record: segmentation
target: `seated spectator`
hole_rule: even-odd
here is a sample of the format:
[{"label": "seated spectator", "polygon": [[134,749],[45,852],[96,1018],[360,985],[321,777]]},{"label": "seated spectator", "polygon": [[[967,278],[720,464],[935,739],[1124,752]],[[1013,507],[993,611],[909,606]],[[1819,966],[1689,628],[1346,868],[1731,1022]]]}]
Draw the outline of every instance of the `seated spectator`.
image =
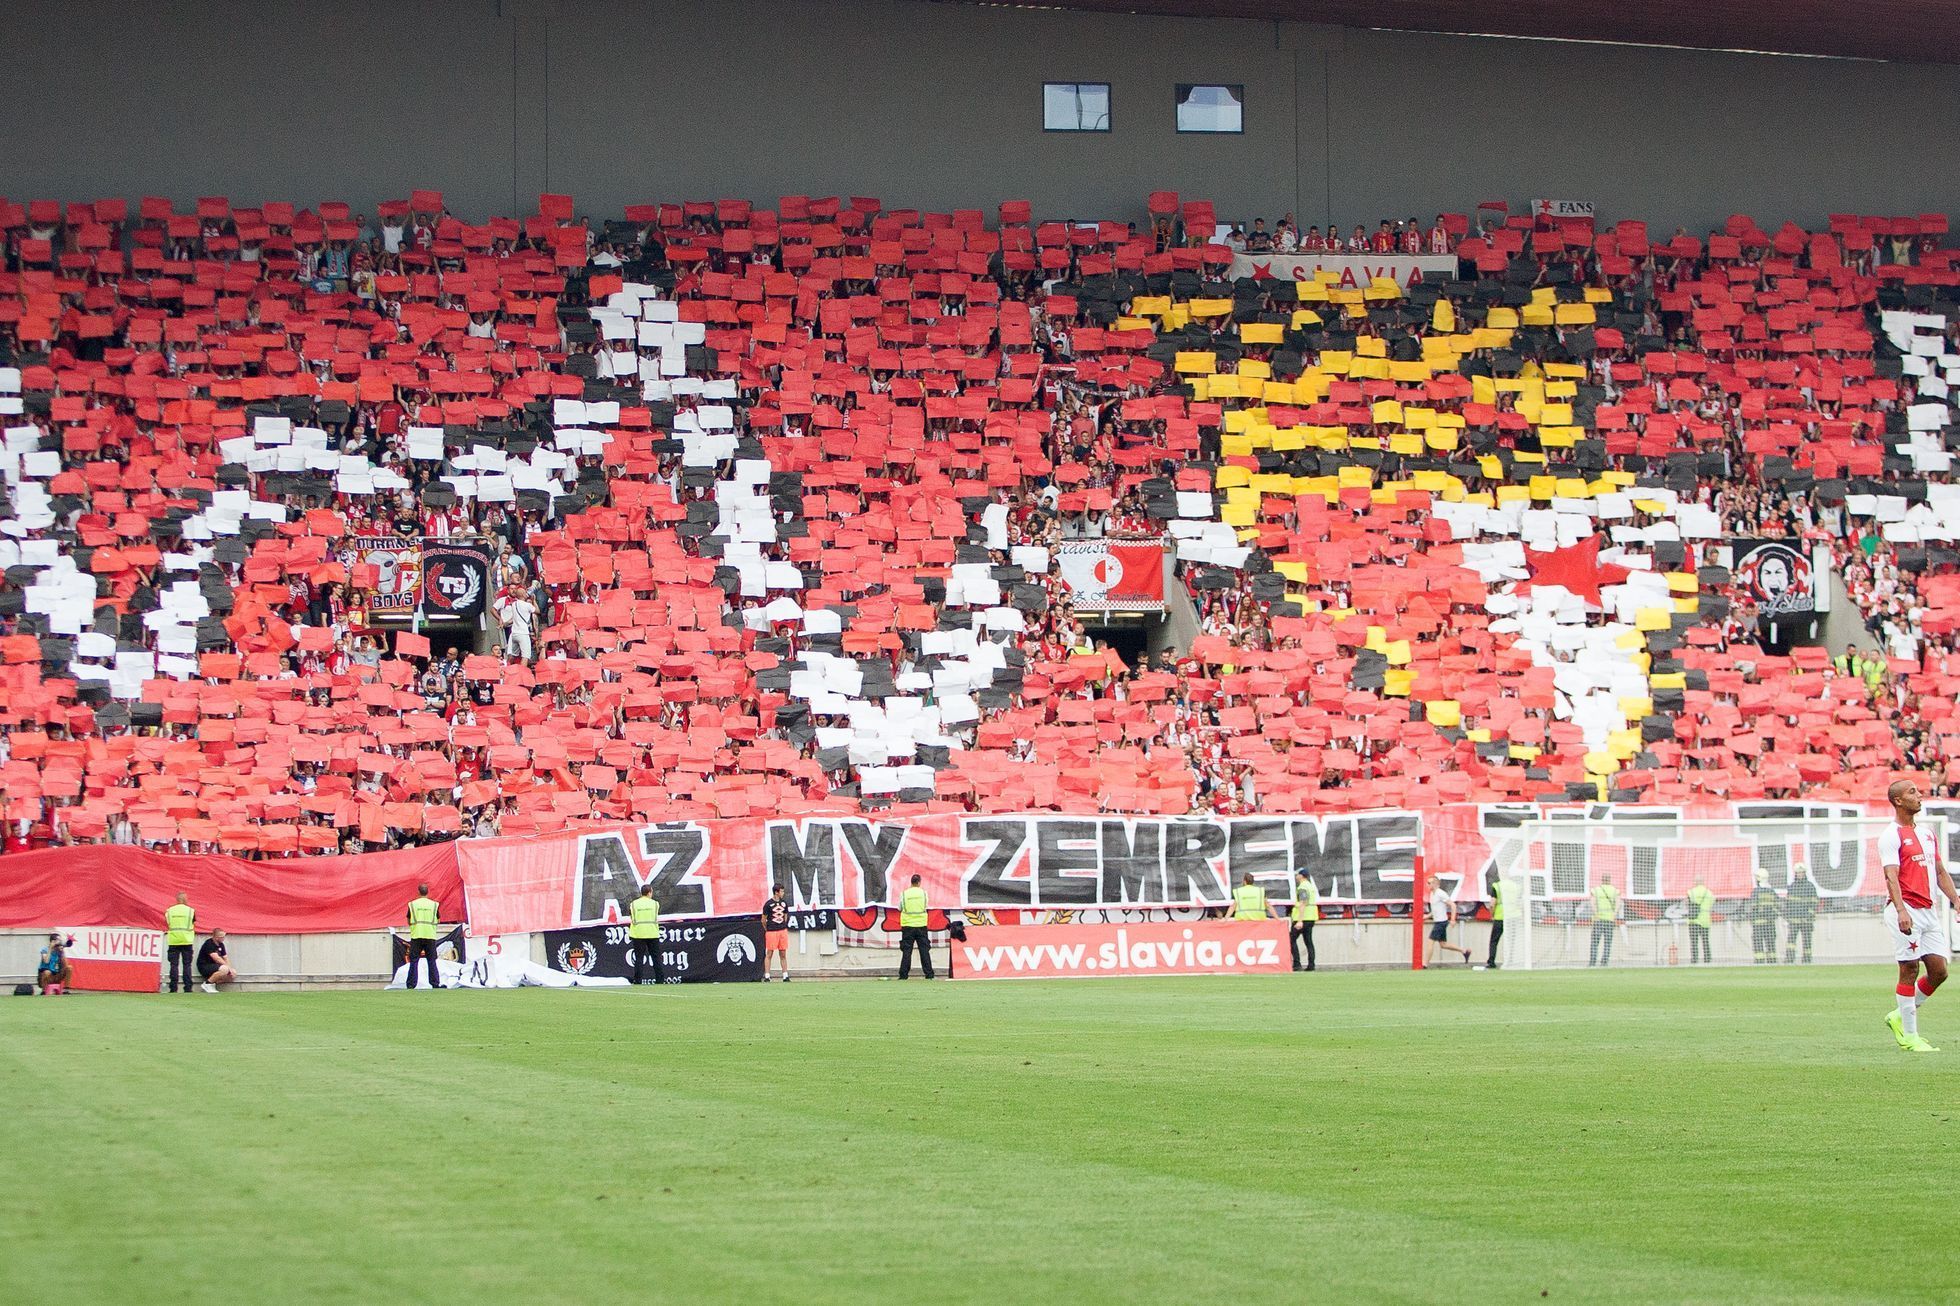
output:
[{"label": "seated spectator", "polygon": [[202,991],[209,993],[218,993],[217,985],[235,983],[239,977],[229,962],[224,929],[213,929],[198,951],[195,961]]},{"label": "seated spectator", "polygon": [[1253,253],[1271,252],[1273,248],[1273,236],[1267,229],[1264,218],[1255,218],[1251,232],[1246,235],[1244,246],[1246,252]]},{"label": "seated spectator", "polygon": [[72,968],[67,957],[67,948],[72,945],[72,939],[66,939],[60,932],[50,933],[48,944],[41,950],[36,973],[36,984],[42,994],[60,994],[66,992],[72,981]]}]

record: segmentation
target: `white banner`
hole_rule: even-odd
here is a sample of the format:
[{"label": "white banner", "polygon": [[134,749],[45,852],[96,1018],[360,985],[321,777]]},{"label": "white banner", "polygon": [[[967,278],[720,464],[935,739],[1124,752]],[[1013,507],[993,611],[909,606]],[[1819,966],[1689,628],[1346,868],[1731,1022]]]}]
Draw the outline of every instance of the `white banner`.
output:
[{"label": "white banner", "polygon": [[1231,279],[1243,278],[1312,281],[1324,270],[1336,274],[1335,284],[1342,288],[1365,288],[1379,277],[1388,277],[1404,288],[1426,280],[1455,279],[1458,263],[1455,255],[1425,255],[1257,254],[1239,253],[1233,259],[1229,274]]},{"label": "white banner", "polygon": [[1532,203],[1532,212],[1535,216],[1559,218],[1590,218],[1596,215],[1594,201],[1583,200],[1534,199]]},{"label": "white banner", "polygon": [[144,965],[154,970],[163,963],[163,933],[150,929],[103,927],[73,927],[62,932],[75,940],[67,952],[71,961],[119,962]]}]

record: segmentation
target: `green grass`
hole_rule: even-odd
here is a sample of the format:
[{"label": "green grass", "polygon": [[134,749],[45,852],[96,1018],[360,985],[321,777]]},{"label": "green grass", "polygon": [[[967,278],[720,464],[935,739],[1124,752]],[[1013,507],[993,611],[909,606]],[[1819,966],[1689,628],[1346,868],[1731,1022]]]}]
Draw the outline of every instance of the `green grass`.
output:
[{"label": "green grass", "polygon": [[1886,967],[1696,973],[1328,973],[1287,978],[692,987],[630,992],[340,993],[12,1001],[0,1010],[0,1258],[8,1299],[25,1302],[767,1302],[1948,1301],[1960,1268],[1946,1175],[1960,1065],[1960,995],[1928,1005],[1924,1031],[1955,1049],[1937,1058],[1897,1053],[1879,1021],[1890,995]]}]

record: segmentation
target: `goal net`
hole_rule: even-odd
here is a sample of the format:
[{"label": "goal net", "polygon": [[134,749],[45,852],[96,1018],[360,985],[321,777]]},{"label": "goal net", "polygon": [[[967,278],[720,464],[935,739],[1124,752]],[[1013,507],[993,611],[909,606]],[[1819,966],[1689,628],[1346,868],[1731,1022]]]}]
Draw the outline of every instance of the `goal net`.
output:
[{"label": "goal net", "polygon": [[[1500,836],[1486,884],[1462,890],[1494,903],[1502,892],[1505,928],[1498,952],[1500,965],[1516,968],[1890,962],[1894,949],[1880,916],[1887,894],[1878,846],[1891,818],[1803,816],[1689,819],[1658,811],[1530,820]],[[1945,817],[1920,817],[1921,840],[1948,859],[1950,831]],[[1935,903],[1952,914],[1934,882]]]}]

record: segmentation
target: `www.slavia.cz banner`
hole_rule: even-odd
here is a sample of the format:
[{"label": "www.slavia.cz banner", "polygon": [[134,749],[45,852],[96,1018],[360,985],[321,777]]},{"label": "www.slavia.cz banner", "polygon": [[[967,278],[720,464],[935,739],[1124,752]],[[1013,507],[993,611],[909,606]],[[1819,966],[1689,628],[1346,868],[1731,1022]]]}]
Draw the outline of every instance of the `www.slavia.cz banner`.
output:
[{"label": "www.slavia.cz banner", "polygon": [[1020,978],[1084,978],[1163,975],[1284,973],[1291,971],[1284,920],[1088,925],[990,926],[970,930],[966,940],[953,939],[951,975],[957,979]]}]

